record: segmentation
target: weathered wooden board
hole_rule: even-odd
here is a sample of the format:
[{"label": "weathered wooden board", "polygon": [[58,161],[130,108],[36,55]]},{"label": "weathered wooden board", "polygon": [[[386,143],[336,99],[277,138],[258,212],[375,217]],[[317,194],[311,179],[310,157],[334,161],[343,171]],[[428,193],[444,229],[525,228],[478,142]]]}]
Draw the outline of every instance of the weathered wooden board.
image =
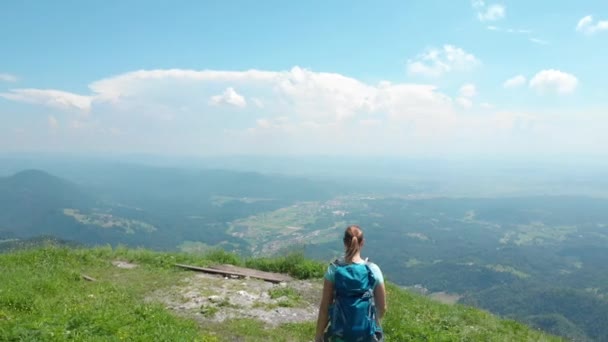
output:
[{"label": "weathered wooden board", "polygon": [[221,265],[211,266],[211,268],[221,270],[232,272],[236,272],[246,274],[250,277],[254,278],[263,279],[274,279],[278,282],[285,282],[294,280],[291,276],[285,274],[269,272],[266,272],[258,270],[240,267],[235,266],[227,264]]},{"label": "weathered wooden board", "polygon": [[232,275],[242,277],[247,277],[259,279],[275,283],[286,282],[293,280],[290,276],[277,273],[265,272],[257,270],[229,265],[219,265],[207,267],[202,267],[180,264],[175,264],[175,266],[201,272],[226,275]]},{"label": "weathered wooden board", "polygon": [[96,281],[96,279],[87,275],[83,274],[82,273],[81,277],[86,280],[89,281]]}]

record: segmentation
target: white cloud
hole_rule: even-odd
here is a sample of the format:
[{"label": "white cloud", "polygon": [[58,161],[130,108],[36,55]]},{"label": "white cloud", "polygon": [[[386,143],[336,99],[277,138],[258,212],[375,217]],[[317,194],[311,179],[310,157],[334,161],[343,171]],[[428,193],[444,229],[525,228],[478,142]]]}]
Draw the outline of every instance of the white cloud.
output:
[{"label": "white cloud", "polygon": [[262,71],[253,69],[245,71],[198,70],[180,69],[156,69],[154,70],[141,70],[130,72],[96,81],[90,84],[89,87],[96,95],[100,100],[111,101],[115,101],[122,97],[127,97],[141,93],[142,89],[146,87],[146,84],[162,82],[165,85],[169,83],[177,83],[183,85],[189,82],[224,83],[245,82],[245,83],[258,82],[270,82],[277,77],[277,73],[270,71]]},{"label": "white cloud", "polygon": [[478,15],[478,19],[481,21],[495,21],[504,18],[506,10],[504,6],[495,4],[486,8],[484,12],[479,12]]},{"label": "white cloud", "polygon": [[[517,114],[503,113],[484,104],[472,104],[478,90],[473,84],[463,84],[455,96],[448,96],[435,86],[426,84],[381,82],[372,84],[343,74],[320,72],[295,67],[289,70],[277,71],[247,70],[243,71],[191,70],[140,70],[110,77],[91,83],[88,92],[80,95],[52,90],[24,91],[14,90],[8,93],[10,100],[23,101],[22,95],[32,103],[69,109],[88,108],[89,116],[80,117],[58,117],[62,135],[55,136],[56,143],[67,151],[92,151],[99,150],[201,155],[206,154],[360,154],[439,155],[452,153],[499,149],[504,138],[506,148],[511,150],[510,139],[512,131],[534,126],[534,121]],[[238,98],[229,94],[246,95],[246,104],[243,108],[227,102]],[[61,94],[63,99],[79,99],[83,101],[49,101],[50,94]],[[227,104],[221,108],[209,101],[214,96],[220,96],[217,102]],[[41,107],[42,118],[48,118],[48,111]],[[238,112],[247,115],[223,115]],[[441,49],[441,60],[446,59]],[[33,140],[28,147],[35,148]],[[27,134],[35,137],[35,131]]]},{"label": "white cloud", "polygon": [[472,98],[478,93],[474,84],[465,84],[463,85],[462,85],[459,91],[460,95],[461,96],[456,99],[456,103],[467,110],[473,106]]},{"label": "white cloud", "polygon": [[5,82],[14,82],[18,81],[18,77],[14,75],[5,73],[0,73],[0,81]]},{"label": "white cloud", "polygon": [[219,95],[215,95],[210,98],[210,103],[213,105],[222,105],[224,104],[231,105],[242,108],[246,107],[247,103],[244,97],[236,92],[233,87],[228,87],[223,93]]},{"label": "white cloud", "polygon": [[467,109],[472,107],[473,104],[470,98],[464,97],[460,97],[456,99],[456,102],[462,107]]},{"label": "white cloud", "polygon": [[483,22],[484,21],[496,21],[501,19],[506,16],[506,6],[499,4],[493,4],[487,5],[484,1],[478,0],[473,0],[472,3],[473,8],[476,10],[478,19]]},{"label": "white cloud", "polygon": [[517,75],[507,80],[503,83],[503,87],[506,88],[514,88],[519,87],[525,85],[527,80],[525,76],[521,75]]},{"label": "white cloud", "polygon": [[407,69],[410,74],[420,74],[435,77],[441,76],[442,74],[454,71],[467,71],[472,69],[481,62],[473,55],[460,48],[450,45],[445,45],[440,49],[432,48],[421,54],[414,59],[407,62]]},{"label": "white cloud", "polygon": [[586,34],[590,35],[600,31],[608,30],[608,20],[601,20],[594,22],[593,16],[589,15],[580,19],[576,27],[576,31]]},{"label": "white cloud", "polygon": [[530,80],[529,84],[530,88],[534,89],[541,93],[554,92],[560,94],[568,94],[574,92],[579,82],[577,78],[573,75],[559,70],[550,69],[548,70],[543,70],[539,72]]},{"label": "white cloud", "polygon": [[92,97],[90,96],[84,96],[62,91],[49,89],[12,89],[6,93],[0,93],[0,97],[15,101],[43,105],[63,109],[75,109],[83,112],[87,112],[91,109]]},{"label": "white cloud", "polygon": [[373,119],[362,119],[364,120],[360,120],[359,123],[362,126],[369,127],[373,127],[382,125],[382,121],[381,120]]},{"label": "white cloud", "polygon": [[492,31],[501,33],[512,34],[523,36],[527,38],[531,42],[540,45],[549,45],[548,41],[535,37],[530,36],[535,33],[532,30],[500,27],[494,25],[486,26],[486,29]]},{"label": "white cloud", "polygon": [[48,115],[48,125],[50,129],[54,131],[55,130],[59,127],[59,125],[58,121],[54,116],[50,115],[49,117]]},{"label": "white cloud", "polygon": [[460,89],[460,95],[463,97],[469,98],[473,97],[478,93],[474,84],[464,84]]}]

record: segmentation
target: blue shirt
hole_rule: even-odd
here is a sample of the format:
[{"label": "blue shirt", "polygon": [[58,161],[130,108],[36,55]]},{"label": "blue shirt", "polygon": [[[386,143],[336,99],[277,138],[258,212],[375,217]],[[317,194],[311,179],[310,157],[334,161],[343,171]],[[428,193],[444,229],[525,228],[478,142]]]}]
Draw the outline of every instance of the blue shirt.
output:
[{"label": "blue shirt", "polygon": [[[368,265],[374,276],[376,281],[374,285],[374,289],[378,284],[384,283],[383,275],[380,269],[376,264],[369,262]],[[332,283],[335,283],[335,272],[337,266],[332,262],[328,267],[328,268],[324,276],[325,279]],[[363,260],[356,262],[360,264],[364,264],[367,262],[364,260]],[[341,263],[345,262],[343,257],[339,259],[340,264]]]}]

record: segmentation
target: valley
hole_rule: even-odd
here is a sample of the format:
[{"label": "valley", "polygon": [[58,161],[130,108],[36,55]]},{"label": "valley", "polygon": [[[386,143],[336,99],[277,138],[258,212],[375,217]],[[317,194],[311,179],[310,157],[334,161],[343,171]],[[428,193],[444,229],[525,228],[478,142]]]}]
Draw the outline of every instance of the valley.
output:
[{"label": "valley", "polygon": [[[315,181],[294,177],[276,178],[260,174],[213,170],[200,172],[137,167],[138,178],[126,169],[117,169],[114,176],[92,179],[77,184],[41,171],[27,171],[0,179],[0,203],[11,209],[0,212],[0,250],[13,248],[29,238],[48,236],[85,245],[122,245],[201,254],[219,248],[252,257],[269,257],[299,250],[309,257],[326,263],[342,254],[341,236],[345,227],[353,223],[360,224],[367,236],[363,255],[380,265],[388,280],[446,303],[462,303],[479,307],[566,337],[600,340],[608,336],[608,329],[596,328],[594,316],[608,317],[608,210],[608,199],[579,196],[543,196],[476,198],[448,197],[430,193],[375,191],[373,186],[353,192],[346,191],[348,184]],[[584,312],[577,308],[584,304]]]}]

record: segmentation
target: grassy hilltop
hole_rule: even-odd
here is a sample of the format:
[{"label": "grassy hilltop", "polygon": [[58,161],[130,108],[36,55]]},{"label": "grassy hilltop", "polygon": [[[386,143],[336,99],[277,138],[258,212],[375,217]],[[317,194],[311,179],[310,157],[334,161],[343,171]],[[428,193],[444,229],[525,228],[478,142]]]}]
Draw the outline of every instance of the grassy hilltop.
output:
[{"label": "grassy hilltop", "polygon": [[[221,315],[223,309],[239,312],[240,306],[229,296],[211,305],[207,302],[189,311],[176,311],[161,300],[167,295],[181,296],[176,285],[184,284],[184,279],[193,279],[193,273],[172,267],[174,263],[189,263],[199,265],[230,263],[271,271],[288,273],[298,279],[307,279],[300,288],[313,289],[309,294],[299,293],[297,288],[265,285],[268,293],[263,304],[255,303],[254,307],[261,307],[270,313],[279,312],[279,308],[306,308],[314,318],[315,297],[325,265],[297,255],[270,259],[241,259],[234,255],[219,251],[203,255],[155,252],[147,250],[103,247],[88,249],[48,245],[0,254],[0,341],[279,341],[311,341],[314,334],[314,322],[310,320],[295,323],[289,322],[269,326],[253,317],[228,318],[220,322],[212,320],[214,316]],[[389,283],[388,288],[389,313],[383,323],[388,341],[560,341],[555,337],[546,335],[513,321],[500,319],[488,313],[464,306],[440,304],[424,297],[407,292]],[[209,296],[216,288],[226,290],[227,279],[215,278],[195,278],[198,286],[207,286],[201,295]],[[134,263],[137,267],[130,269],[116,267],[113,263],[118,260]],[[93,282],[83,280],[82,274],[95,278]]]}]

